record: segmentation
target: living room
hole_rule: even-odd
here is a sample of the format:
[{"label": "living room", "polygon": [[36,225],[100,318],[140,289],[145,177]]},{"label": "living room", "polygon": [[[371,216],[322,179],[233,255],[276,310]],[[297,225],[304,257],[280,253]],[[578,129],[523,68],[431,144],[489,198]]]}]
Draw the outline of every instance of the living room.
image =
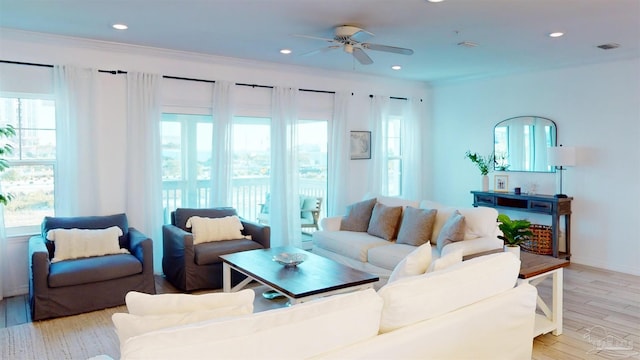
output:
[{"label": "living room", "polygon": [[[640,162],[633,160],[639,150],[637,140],[640,135],[640,55],[606,62],[590,63],[588,59],[580,64],[515,73],[450,81],[431,82],[371,75],[348,71],[333,71],[138,46],[0,28],[2,60],[50,65],[71,64],[82,67],[109,70],[137,71],[189,78],[271,86],[288,86],[353,94],[348,109],[348,130],[369,130],[370,94],[421,100],[424,104],[422,188],[414,190],[420,197],[455,206],[469,206],[473,200],[470,191],[480,189],[479,173],[464,156],[467,149],[488,155],[492,150],[494,125],[504,119],[522,115],[537,115],[554,120],[558,127],[558,143],[577,148],[577,165],[564,172],[564,192],[573,197],[572,232],[572,263],[640,276],[640,244],[632,226],[640,217]],[[99,76],[100,103],[96,104],[100,150],[100,187],[96,189],[97,211],[105,214],[119,212],[126,208],[125,185],[121,174],[126,155],[123,131],[126,114],[125,82],[122,76],[102,72]],[[10,93],[52,93],[52,68],[0,63],[0,91]],[[2,260],[2,284],[4,297],[25,294],[28,290],[27,235],[6,238],[6,250]],[[359,201],[368,190],[361,187],[372,160],[351,160],[342,185],[345,197],[334,199],[327,208],[328,215],[339,215],[346,205]],[[171,80],[174,98],[162,105],[177,106],[210,107],[211,90],[208,84]],[[508,172],[510,188],[536,183],[539,193],[552,194],[556,192],[557,174]],[[247,111],[264,110],[264,99],[269,90],[241,87]],[[156,272],[160,272],[161,242],[155,241]],[[158,234],[159,229],[146,229],[149,234]],[[541,223],[547,219],[533,219]]]}]

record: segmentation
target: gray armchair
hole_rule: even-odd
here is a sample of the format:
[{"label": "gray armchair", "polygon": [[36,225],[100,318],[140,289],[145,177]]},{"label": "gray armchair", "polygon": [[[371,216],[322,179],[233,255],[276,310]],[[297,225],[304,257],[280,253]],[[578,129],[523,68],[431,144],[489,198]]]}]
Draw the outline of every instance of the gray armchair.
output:
[{"label": "gray armchair", "polygon": [[[29,294],[32,320],[39,320],[88,312],[125,304],[125,294],[130,291],[136,291],[155,294],[155,281],[153,271],[153,257],[152,240],[134,228],[129,228],[125,213],[106,216],[69,217],[44,217],[41,234],[29,239],[29,261],[30,269]],[[122,229],[123,235],[119,237],[120,247],[129,250],[130,254],[119,254],[73,259],[51,263],[55,250],[55,243],[46,239],[47,231],[54,229],[104,229],[115,225]]]},{"label": "gray armchair", "polygon": [[[252,239],[243,239],[219,241],[198,244],[194,246],[193,241],[193,236],[186,226],[187,220],[192,216],[215,218],[237,215],[236,209],[228,207],[206,209],[195,209],[179,208],[171,213],[171,224],[163,225],[163,259],[162,263],[164,275],[169,282],[177,288],[183,291],[192,291],[200,289],[218,289],[223,287],[222,268],[222,260],[218,256],[243,251],[270,248],[270,227],[241,219],[244,228],[243,235],[250,235]],[[244,276],[236,272],[232,272],[232,282],[237,283],[243,280]]]}]

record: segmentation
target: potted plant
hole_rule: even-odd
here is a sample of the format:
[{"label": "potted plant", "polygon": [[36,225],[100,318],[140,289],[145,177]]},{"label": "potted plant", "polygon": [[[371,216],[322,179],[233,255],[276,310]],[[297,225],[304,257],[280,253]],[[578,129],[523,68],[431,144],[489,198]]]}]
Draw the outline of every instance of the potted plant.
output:
[{"label": "potted plant", "polygon": [[[0,173],[3,172],[9,168],[9,161],[4,156],[9,155],[13,152],[13,147],[10,143],[6,142],[0,146]],[[10,138],[16,134],[14,127],[10,124],[8,124],[3,127],[0,127],[0,138]],[[0,192],[0,204],[6,205],[13,199],[13,195],[8,193],[4,193]]]},{"label": "potted plant", "polygon": [[515,254],[519,259],[520,245],[523,241],[529,240],[533,233],[530,229],[531,223],[527,220],[512,220],[508,215],[502,214],[498,214],[499,229],[502,231],[503,235],[499,235],[498,238],[504,241],[504,249]]},{"label": "potted plant", "polygon": [[476,153],[472,153],[468,150],[465,154],[465,157],[469,159],[473,163],[477,166],[481,173],[482,177],[482,191],[489,191],[489,184],[488,173],[492,170],[495,163],[495,156],[493,153],[485,157]]}]

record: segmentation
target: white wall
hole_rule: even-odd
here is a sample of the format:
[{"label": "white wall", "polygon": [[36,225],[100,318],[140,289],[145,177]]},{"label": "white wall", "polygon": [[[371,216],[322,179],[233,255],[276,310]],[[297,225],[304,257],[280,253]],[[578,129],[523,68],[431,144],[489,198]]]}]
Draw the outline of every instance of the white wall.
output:
[{"label": "white wall", "polygon": [[[468,206],[472,201],[471,190],[479,190],[481,185],[479,171],[463,156],[466,150],[487,154],[492,151],[493,126],[501,120],[520,115],[537,115],[555,120],[557,126],[559,143],[577,147],[577,166],[564,171],[564,192],[574,197],[572,220],[572,262],[640,275],[640,241],[637,228],[640,216],[640,59],[630,60],[452,84],[434,85],[433,90],[433,126],[431,135],[434,170],[432,193],[435,200],[449,204]],[[539,186],[539,193],[555,194],[555,174],[508,172],[510,188],[536,182]],[[520,213],[523,218],[530,217],[528,213]]]},{"label": "white wall", "polygon": [[[315,69],[209,56],[164,50],[22,32],[0,28],[0,60],[46,64],[66,64],[108,70],[140,71],[165,75],[210,80],[226,80],[234,82],[274,86],[290,86],[299,88],[353,93],[349,116],[349,130],[369,130],[368,121],[370,94],[390,96],[422,98],[428,107],[430,94],[428,85],[424,83],[360,75],[354,72],[333,72]],[[101,74],[99,86],[100,102],[96,105],[100,111],[97,119],[99,134],[97,138],[101,158],[100,165],[101,190],[94,197],[102,203],[101,207],[106,214],[125,210],[124,177],[120,176],[124,168],[125,121],[126,109],[124,76],[120,75]],[[51,89],[51,69],[29,66],[0,64],[0,90],[25,91],[34,88]],[[10,279],[5,279],[4,287],[6,296],[25,292],[27,281],[27,237],[10,239],[7,256]],[[360,199],[366,191],[360,184],[365,183],[366,166],[371,161],[353,161],[350,165],[350,175],[344,179],[350,197],[341,200],[346,204]],[[181,87],[176,80],[163,81],[163,86],[178,86],[186,99],[193,98],[200,102],[203,98],[202,83],[184,82]],[[158,265],[162,255],[156,251],[156,272],[160,271]],[[22,75],[14,82],[15,71],[19,71]],[[173,97],[169,105],[194,105],[190,104],[176,104]],[[154,239],[155,245],[161,244],[162,239]]]}]

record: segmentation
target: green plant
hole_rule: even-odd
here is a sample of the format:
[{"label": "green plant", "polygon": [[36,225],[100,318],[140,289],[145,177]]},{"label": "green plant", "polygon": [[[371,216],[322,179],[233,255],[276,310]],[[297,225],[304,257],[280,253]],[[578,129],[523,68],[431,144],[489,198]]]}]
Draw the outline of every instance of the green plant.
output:
[{"label": "green plant", "polygon": [[[13,152],[13,147],[10,143],[6,142],[0,147],[0,173],[8,169],[10,166],[9,162],[5,157]],[[8,124],[3,127],[0,127],[0,138],[10,138],[16,134],[14,127],[10,124]],[[6,205],[13,199],[13,195],[8,193],[0,193],[0,203]]]},{"label": "green plant", "polygon": [[508,215],[502,214],[498,215],[499,228],[503,234],[501,237],[499,234],[498,238],[504,240],[505,245],[512,246],[516,246],[524,241],[529,239],[533,234],[530,228],[531,223],[527,220],[511,220]]},{"label": "green plant", "polygon": [[481,175],[487,175],[492,170],[495,163],[495,157],[493,153],[485,157],[480,155],[476,153],[472,153],[468,150],[465,154],[465,157],[471,160],[477,166],[481,173]]}]

